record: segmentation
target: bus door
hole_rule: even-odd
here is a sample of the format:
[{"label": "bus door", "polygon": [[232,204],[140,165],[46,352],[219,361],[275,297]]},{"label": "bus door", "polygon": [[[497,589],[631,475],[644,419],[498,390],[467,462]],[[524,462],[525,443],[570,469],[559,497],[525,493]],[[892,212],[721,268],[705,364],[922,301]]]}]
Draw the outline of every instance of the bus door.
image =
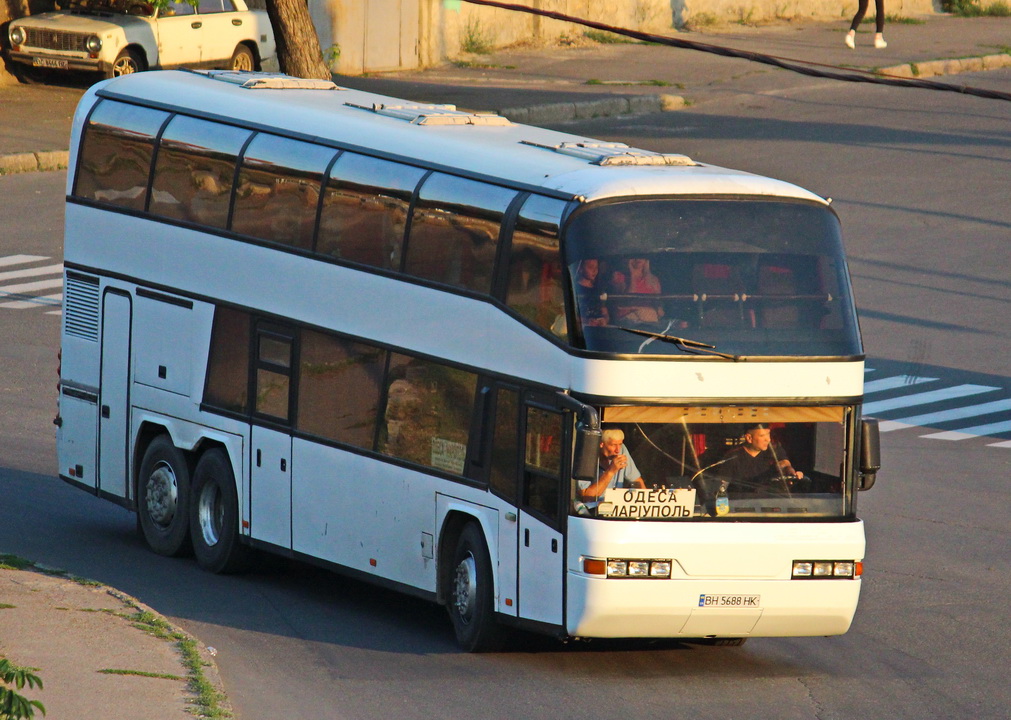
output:
[{"label": "bus door", "polygon": [[[563,621],[564,557],[560,518],[562,416],[545,397],[543,403],[526,400],[519,388],[489,383],[482,391],[482,420],[486,441],[490,448],[487,459],[489,488],[513,506],[499,523],[497,569],[498,611],[526,619],[560,625]],[[480,477],[485,453],[479,453],[474,474]]]},{"label": "bus door", "polygon": [[96,489],[117,497],[127,497],[127,476],[129,409],[129,373],[131,349],[131,327],[132,305],[130,295],[121,292],[107,291],[103,298],[101,342],[101,358],[99,404],[98,476],[96,480]]},{"label": "bus door", "polygon": [[523,408],[522,422],[524,443],[519,481],[518,614],[521,618],[558,625],[563,623],[565,557],[561,523],[564,432],[563,413],[546,403],[540,403],[536,397],[529,397]]},{"label": "bus door", "polygon": [[291,549],[292,443],[289,425],[292,391],[292,369],[294,360],[294,334],[277,326],[261,324],[257,327],[254,348],[254,410],[251,431],[250,496],[250,532],[254,539]]}]

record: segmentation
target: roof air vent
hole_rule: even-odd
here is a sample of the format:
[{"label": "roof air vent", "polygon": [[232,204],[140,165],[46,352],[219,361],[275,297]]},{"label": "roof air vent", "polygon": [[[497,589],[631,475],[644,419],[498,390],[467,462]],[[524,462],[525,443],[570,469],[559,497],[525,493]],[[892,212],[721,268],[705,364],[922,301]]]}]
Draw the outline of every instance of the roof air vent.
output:
[{"label": "roof air vent", "polygon": [[593,164],[604,166],[693,166],[698,165],[687,155],[658,153],[629,147],[623,143],[599,142],[590,141],[582,142],[565,142],[555,145],[548,145],[527,141],[520,141],[525,144],[584,159]]},{"label": "roof air vent", "polygon": [[473,113],[457,110],[455,105],[447,104],[440,105],[432,104],[402,104],[396,105],[376,103],[369,105],[362,105],[348,102],[347,106],[373,112],[380,115],[404,120],[413,124],[430,126],[443,125],[509,126],[513,124],[507,118],[491,113]]},{"label": "roof air vent", "polygon": [[252,72],[225,70],[186,70],[194,73],[203,75],[211,79],[230,83],[246,89],[296,89],[319,90],[344,90],[331,81],[315,79],[298,78],[279,73]]}]

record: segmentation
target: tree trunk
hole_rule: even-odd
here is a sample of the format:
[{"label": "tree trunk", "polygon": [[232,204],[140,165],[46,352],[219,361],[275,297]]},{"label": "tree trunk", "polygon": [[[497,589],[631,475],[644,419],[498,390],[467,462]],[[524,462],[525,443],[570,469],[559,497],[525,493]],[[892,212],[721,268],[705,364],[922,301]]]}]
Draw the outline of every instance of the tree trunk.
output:
[{"label": "tree trunk", "polygon": [[278,58],[281,71],[295,77],[330,80],[332,76],[323,59],[318,36],[310,16],[306,0],[266,0],[266,9],[274,30],[277,47]]}]

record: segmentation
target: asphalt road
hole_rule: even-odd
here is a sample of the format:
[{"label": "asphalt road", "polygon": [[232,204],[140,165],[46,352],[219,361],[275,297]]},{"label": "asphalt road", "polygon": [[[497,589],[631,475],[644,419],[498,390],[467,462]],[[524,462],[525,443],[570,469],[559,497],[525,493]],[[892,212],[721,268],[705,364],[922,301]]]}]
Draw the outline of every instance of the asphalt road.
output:
[{"label": "asphalt road", "polygon": [[[851,633],[835,638],[753,640],[738,650],[671,643],[563,645],[534,639],[505,654],[472,657],[457,652],[445,614],[432,605],[302,566],[277,563],[243,577],[218,577],[201,573],[191,561],[157,558],[142,548],[129,513],[66,486],[54,477],[52,426],[58,317],[43,308],[0,309],[0,389],[0,548],[101,580],[138,597],[217,649],[221,673],[241,720],[398,717],[567,718],[639,717],[774,718],[1006,718],[1011,696],[1006,674],[1011,658],[1006,602],[1011,591],[1008,475],[1011,468],[1010,432],[970,433],[955,441],[928,436],[980,426],[967,419],[899,429],[883,434],[884,469],[875,488],[859,497],[869,543],[863,597]],[[843,221],[872,378],[928,375],[947,388],[974,382],[998,401],[1011,397],[1011,373],[1006,355],[1011,333],[1009,169],[1011,165],[1011,117],[1007,105],[958,95],[812,83],[716,98],[680,113],[594,121],[566,129],[792,180],[833,199]],[[0,258],[21,253],[59,258],[63,173],[0,177],[3,202]],[[984,427],[1009,419],[1006,411],[979,416]],[[977,402],[963,399],[926,406],[939,411]],[[880,398],[916,394],[916,388],[900,386]],[[916,410],[900,407],[881,416],[898,420]],[[1006,83],[1008,76],[989,73],[986,82]]]}]

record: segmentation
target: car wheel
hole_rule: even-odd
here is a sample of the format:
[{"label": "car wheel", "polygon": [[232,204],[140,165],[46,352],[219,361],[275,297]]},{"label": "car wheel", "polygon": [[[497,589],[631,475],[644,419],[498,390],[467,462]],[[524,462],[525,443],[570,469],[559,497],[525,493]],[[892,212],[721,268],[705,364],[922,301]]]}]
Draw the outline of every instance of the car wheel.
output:
[{"label": "car wheel", "polygon": [[255,70],[255,59],[251,50],[246,45],[238,45],[235,50],[229,64],[229,69],[235,71],[248,72]]},{"label": "car wheel", "polygon": [[106,74],[107,77],[117,77],[144,71],[146,68],[144,62],[136,51],[129,49],[124,49],[117,57],[111,68]]},{"label": "car wheel", "polygon": [[170,436],[164,434],[155,437],[145,451],[138,478],[137,493],[137,509],[140,527],[146,542],[155,553],[165,556],[175,556],[187,554],[190,549],[189,534],[190,474],[185,455],[172,443]]}]

